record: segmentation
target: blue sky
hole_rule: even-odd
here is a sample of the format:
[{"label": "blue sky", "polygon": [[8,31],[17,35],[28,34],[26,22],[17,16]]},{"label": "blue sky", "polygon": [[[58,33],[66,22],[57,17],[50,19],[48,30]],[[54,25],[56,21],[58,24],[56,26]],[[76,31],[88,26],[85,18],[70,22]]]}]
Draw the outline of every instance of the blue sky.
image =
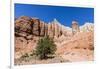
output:
[{"label": "blue sky", "polygon": [[94,9],[93,8],[89,8],[75,7],[61,6],[55,6],[41,5],[27,4],[17,4],[16,2],[15,6],[15,10],[14,8],[15,12],[15,18],[17,18],[23,15],[26,16],[32,17],[36,17],[43,21],[47,23],[53,21],[55,17],[61,24],[62,24],[66,26],[71,26],[71,22],[74,20],[77,20],[79,23],[79,25],[82,25],[86,22],[90,22],[94,23]]}]

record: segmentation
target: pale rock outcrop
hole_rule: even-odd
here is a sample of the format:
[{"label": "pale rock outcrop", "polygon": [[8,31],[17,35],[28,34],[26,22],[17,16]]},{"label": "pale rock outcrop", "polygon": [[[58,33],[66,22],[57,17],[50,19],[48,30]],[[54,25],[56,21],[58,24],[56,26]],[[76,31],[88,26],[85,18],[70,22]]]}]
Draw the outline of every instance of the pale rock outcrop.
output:
[{"label": "pale rock outcrop", "polygon": [[79,26],[77,21],[72,21],[72,32],[74,36],[77,32],[79,32],[80,31]]}]

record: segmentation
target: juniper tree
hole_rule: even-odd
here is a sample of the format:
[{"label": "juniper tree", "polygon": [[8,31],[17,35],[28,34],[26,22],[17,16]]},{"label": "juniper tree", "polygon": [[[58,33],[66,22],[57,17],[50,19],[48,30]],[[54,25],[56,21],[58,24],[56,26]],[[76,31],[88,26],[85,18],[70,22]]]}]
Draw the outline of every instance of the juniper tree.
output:
[{"label": "juniper tree", "polygon": [[40,59],[45,59],[49,56],[47,55],[51,55],[55,54],[56,49],[57,49],[55,44],[54,43],[53,39],[49,38],[49,36],[47,36],[39,40],[36,48],[36,55],[39,56]]}]

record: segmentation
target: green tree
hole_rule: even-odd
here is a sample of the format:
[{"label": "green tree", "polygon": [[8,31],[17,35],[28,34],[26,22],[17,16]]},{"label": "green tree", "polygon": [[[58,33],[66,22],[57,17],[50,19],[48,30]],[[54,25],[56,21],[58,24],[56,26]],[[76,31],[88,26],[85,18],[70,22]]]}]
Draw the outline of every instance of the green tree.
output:
[{"label": "green tree", "polygon": [[50,39],[49,36],[47,36],[39,40],[36,48],[36,55],[39,56],[40,59],[45,59],[49,56],[47,55],[51,55],[55,54],[56,49],[57,49],[55,44],[54,43],[53,39]]}]

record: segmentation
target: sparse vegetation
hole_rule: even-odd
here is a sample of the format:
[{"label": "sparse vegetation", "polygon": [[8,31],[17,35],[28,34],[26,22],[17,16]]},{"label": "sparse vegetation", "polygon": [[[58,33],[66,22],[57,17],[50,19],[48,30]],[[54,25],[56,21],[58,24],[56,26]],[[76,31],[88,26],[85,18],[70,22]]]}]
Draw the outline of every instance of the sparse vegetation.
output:
[{"label": "sparse vegetation", "polygon": [[29,57],[28,53],[25,53],[25,54],[20,57],[23,58]]},{"label": "sparse vegetation", "polygon": [[33,50],[30,55],[30,56],[34,56],[35,55],[35,51]]}]

